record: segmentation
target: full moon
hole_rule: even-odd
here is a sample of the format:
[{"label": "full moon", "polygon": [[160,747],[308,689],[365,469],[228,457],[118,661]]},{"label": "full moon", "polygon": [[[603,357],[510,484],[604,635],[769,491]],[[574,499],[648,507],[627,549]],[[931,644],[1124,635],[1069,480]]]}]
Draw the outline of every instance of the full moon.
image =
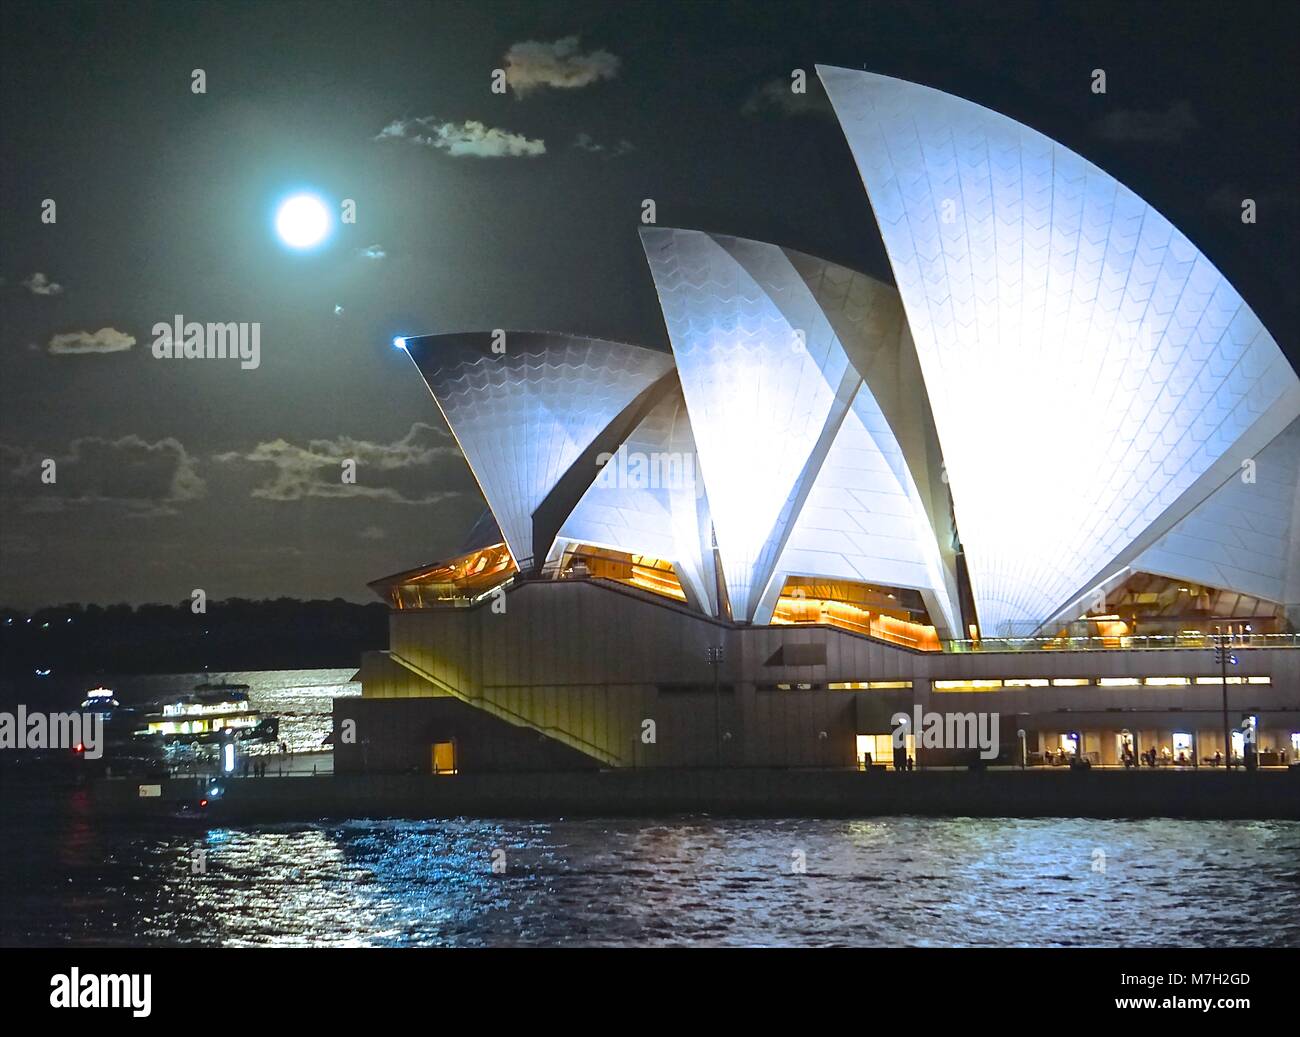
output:
[{"label": "full moon", "polygon": [[276,218],[276,230],[283,242],[293,248],[304,249],[317,245],[324,239],[330,227],[330,215],[324,204],[318,197],[306,193],[288,198],[279,208]]}]

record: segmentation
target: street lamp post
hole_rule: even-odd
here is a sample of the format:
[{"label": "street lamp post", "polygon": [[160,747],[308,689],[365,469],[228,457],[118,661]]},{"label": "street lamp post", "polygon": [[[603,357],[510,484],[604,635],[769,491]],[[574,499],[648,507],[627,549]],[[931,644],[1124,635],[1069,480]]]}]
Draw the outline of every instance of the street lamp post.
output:
[{"label": "street lamp post", "polygon": [[721,740],[719,671],[723,656],[723,648],[720,644],[708,647],[708,658],[713,670],[713,680],[715,704],[715,765],[721,767]]},{"label": "street lamp post", "polygon": [[1216,634],[1218,641],[1216,649],[1216,661],[1220,662],[1221,670],[1222,702],[1222,713],[1224,740],[1224,749],[1225,767],[1232,769],[1232,750],[1228,703],[1227,666],[1230,662],[1236,665],[1236,657],[1229,654],[1227,636],[1221,625],[1216,627]]}]

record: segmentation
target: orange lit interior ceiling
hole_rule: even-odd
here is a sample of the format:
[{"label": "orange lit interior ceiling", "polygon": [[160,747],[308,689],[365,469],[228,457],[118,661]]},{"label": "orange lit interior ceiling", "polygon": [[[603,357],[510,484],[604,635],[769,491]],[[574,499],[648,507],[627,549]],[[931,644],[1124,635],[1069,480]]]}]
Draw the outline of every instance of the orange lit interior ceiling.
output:
[{"label": "orange lit interior ceiling", "polygon": [[564,551],[557,576],[561,578],[591,577],[610,580],[683,602],[686,598],[672,565],[665,560],[583,544],[574,544]]},{"label": "orange lit interior ceiling", "polygon": [[1235,633],[1245,633],[1245,627],[1250,626],[1252,634],[1289,633],[1283,606],[1245,594],[1136,571],[1117,588],[1108,593],[1103,607],[1095,609],[1060,631],[1060,636],[1097,636],[1117,639],[1130,636],[1173,636],[1195,632],[1213,634],[1216,627],[1226,628]]},{"label": "orange lit interior ceiling", "polygon": [[772,619],[773,624],[824,624],[878,638],[919,650],[939,651],[942,646],[919,593],[915,590],[872,585],[849,581],[832,581],[809,577],[789,577],[784,585]]},{"label": "orange lit interior ceiling", "polygon": [[487,592],[517,572],[517,567],[506,545],[499,543],[433,565],[401,573],[372,582],[368,585],[395,609],[419,609],[463,605]]}]

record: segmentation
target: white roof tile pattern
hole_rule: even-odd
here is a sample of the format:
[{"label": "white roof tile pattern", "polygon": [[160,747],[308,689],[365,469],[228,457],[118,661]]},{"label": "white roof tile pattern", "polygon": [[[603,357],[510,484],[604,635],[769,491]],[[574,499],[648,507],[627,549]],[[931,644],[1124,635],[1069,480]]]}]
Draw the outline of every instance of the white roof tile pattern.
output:
[{"label": "white roof tile pattern", "polygon": [[1134,569],[1244,593],[1286,606],[1300,603],[1300,447],[1300,422],[1294,423],[1209,497],[1131,564]]},{"label": "white roof tile pattern", "polygon": [[702,480],[696,470],[696,447],[680,388],[673,389],[646,415],[606,464],[560,529],[558,539],[594,545],[634,554],[646,555],[670,561],[689,601],[711,614],[717,614],[716,588],[709,537],[708,505]]},{"label": "white roof tile pattern", "polygon": [[596,339],[549,333],[509,332],[504,354],[491,353],[489,332],[408,339],[408,348],[476,477],[512,554],[520,562],[548,552],[550,544],[533,545],[533,512],[579,456],[608,425],[648,387],[672,369],[672,357],[658,351]]},{"label": "white roof tile pattern", "polygon": [[[945,598],[941,614],[933,617],[940,626],[949,627],[955,612],[947,598],[938,548],[922,501],[897,440],[810,287],[786,250],[759,242],[699,232],[655,228],[641,233],[663,310],[697,446],[733,618],[763,623],[784,575],[817,563],[830,567],[815,573],[870,581],[934,589]],[[818,261],[798,257],[804,269]],[[897,322],[889,326],[897,344]]]},{"label": "white roof tile pattern", "polygon": [[1184,516],[1209,492],[1214,463],[1252,453],[1300,415],[1300,380],[1253,312],[1210,262],[1167,219],[1101,169],[1040,133],[969,101],[921,86],[863,71],[818,68],[849,143],[876,215],[913,334],[943,451],[980,623],[986,635],[1031,633],[1079,593]]}]

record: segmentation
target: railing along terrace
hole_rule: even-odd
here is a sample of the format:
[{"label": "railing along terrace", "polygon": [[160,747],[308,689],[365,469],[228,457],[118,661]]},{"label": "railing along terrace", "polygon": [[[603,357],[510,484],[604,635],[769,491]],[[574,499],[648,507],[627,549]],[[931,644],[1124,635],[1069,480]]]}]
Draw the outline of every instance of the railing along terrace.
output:
[{"label": "railing along terrace", "polygon": [[[1217,637],[1212,633],[1186,633],[1173,635],[1154,635],[1023,637],[967,639],[946,640],[942,642],[944,652],[959,653],[1048,651],[1087,651],[1205,649],[1216,647]],[[1261,648],[1300,648],[1300,634],[1248,634],[1231,635],[1227,641],[1231,649]]]}]

